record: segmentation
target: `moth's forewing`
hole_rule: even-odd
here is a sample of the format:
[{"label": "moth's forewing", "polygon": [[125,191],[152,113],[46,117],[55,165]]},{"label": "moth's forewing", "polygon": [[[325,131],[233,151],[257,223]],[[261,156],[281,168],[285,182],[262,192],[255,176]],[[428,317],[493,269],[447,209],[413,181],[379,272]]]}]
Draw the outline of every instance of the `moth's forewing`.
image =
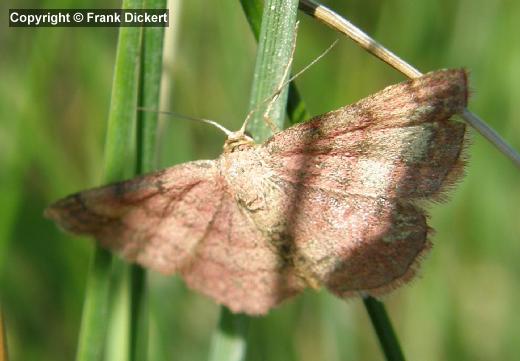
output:
[{"label": "moth's forewing", "polygon": [[183,164],[126,181],[77,193],[58,201],[46,209],[45,215],[66,230],[76,234],[93,236],[104,246],[118,253],[130,261],[138,262],[147,267],[168,274],[178,271],[190,258],[192,250],[206,231],[209,223],[216,210],[219,197],[214,177],[217,171],[214,161],[197,161]]}]

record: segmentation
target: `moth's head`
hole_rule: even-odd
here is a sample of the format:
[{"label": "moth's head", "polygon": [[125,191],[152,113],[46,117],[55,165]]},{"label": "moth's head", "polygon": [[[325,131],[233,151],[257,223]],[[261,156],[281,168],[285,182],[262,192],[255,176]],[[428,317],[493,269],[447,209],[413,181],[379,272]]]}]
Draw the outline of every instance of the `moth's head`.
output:
[{"label": "moth's head", "polygon": [[223,148],[225,153],[229,153],[244,150],[249,148],[255,144],[255,143],[252,137],[247,135],[244,131],[240,130],[235,132],[231,132],[225,142]]}]

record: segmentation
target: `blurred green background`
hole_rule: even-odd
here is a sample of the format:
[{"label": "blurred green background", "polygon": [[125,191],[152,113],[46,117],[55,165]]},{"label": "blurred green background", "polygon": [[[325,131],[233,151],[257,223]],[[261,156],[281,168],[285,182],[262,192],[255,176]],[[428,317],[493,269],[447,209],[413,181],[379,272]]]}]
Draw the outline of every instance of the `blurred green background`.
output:
[{"label": "blurred green background", "polygon": [[[68,8],[85,7],[120,7],[119,1],[1,1],[0,12],[4,20],[0,32],[0,294],[6,320],[11,360],[70,360],[74,357],[79,327],[87,267],[93,241],[64,234],[41,216],[46,204],[77,190],[99,185],[117,36],[117,28],[8,28],[7,9],[18,7]],[[515,360],[520,353],[520,171],[479,136],[474,134],[466,177],[451,194],[450,201],[430,207],[435,246],[423,264],[419,278],[384,299],[404,350],[409,360]],[[422,71],[448,67],[466,67],[471,73],[472,96],[470,107],[520,150],[520,43],[518,37],[520,2],[484,0],[407,1],[403,0],[324,1]],[[208,1],[171,1],[170,6],[174,11],[167,37],[164,82],[167,96],[162,108],[188,115],[215,119],[230,129],[237,129],[246,115],[256,44],[237,0]],[[262,318],[252,320],[248,356],[253,360],[382,360],[382,355],[362,303],[356,299],[346,303],[323,292],[308,292]],[[328,28],[301,14],[294,69],[302,68],[339,37],[340,41],[333,51],[296,81],[310,112],[315,115],[341,107],[404,78]],[[187,290],[180,279],[151,274],[150,360],[205,360],[220,309],[212,302]],[[218,156],[225,137],[208,125],[167,118],[160,128],[160,166]]]}]

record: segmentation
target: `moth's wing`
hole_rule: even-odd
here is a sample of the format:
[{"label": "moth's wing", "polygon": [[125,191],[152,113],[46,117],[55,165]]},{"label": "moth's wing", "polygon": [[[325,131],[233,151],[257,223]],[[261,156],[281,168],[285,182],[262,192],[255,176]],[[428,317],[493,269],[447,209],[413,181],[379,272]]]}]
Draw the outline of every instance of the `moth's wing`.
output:
[{"label": "moth's wing", "polygon": [[284,184],[286,194],[290,195],[287,200],[294,199],[298,200],[287,215],[288,233],[290,234],[293,263],[298,275],[307,280],[309,285],[324,285],[340,297],[348,297],[359,294],[368,294],[376,296],[387,292],[406,282],[414,276],[419,262],[429,248],[427,219],[423,211],[411,203],[396,198],[388,199],[342,193],[333,190],[299,184]]},{"label": "moth's wing", "polygon": [[352,105],[314,118],[308,122],[290,128],[273,136],[263,146],[268,155],[271,167],[291,182],[301,182],[327,188],[345,191],[349,193],[376,196],[382,195],[420,199],[438,195],[444,186],[451,184],[462,175],[463,161],[461,157],[465,135],[465,124],[449,120],[451,116],[463,110],[467,100],[467,86],[466,73],[462,70],[446,70],[431,73],[419,78],[389,87]]},{"label": "moth's wing", "polygon": [[345,296],[355,292],[381,293],[410,278],[420,257],[430,246],[427,239],[428,229],[424,211],[416,205],[418,200],[438,198],[443,189],[458,179],[462,172],[461,152],[463,148],[465,128],[463,124],[448,120],[451,115],[462,110],[466,103],[467,91],[466,74],[458,69],[431,73],[418,79],[392,86],[351,106],[315,118],[308,122],[291,128],[272,137],[261,147],[272,171],[273,181],[282,187],[288,196],[286,202],[295,202],[288,220],[301,269],[339,295]]},{"label": "moth's wing", "polygon": [[47,208],[44,215],[56,222],[60,227],[74,234],[94,236],[101,245],[120,254],[125,258],[166,274],[174,273],[191,259],[193,250],[208,230],[211,220],[218,208],[220,200],[217,189],[215,161],[197,161],[179,165],[129,180],[77,193],[58,201]]},{"label": "moth's wing", "polygon": [[127,181],[75,194],[61,200],[50,206],[45,213],[64,229],[73,233],[93,236],[105,247],[117,252],[126,259],[166,274],[180,273],[190,288],[197,290],[236,312],[244,312],[252,314],[264,314],[272,307],[299,291],[303,285],[287,270],[279,259],[275,249],[267,247],[269,243],[242,212],[221,178],[217,161],[196,161],[176,166]]}]

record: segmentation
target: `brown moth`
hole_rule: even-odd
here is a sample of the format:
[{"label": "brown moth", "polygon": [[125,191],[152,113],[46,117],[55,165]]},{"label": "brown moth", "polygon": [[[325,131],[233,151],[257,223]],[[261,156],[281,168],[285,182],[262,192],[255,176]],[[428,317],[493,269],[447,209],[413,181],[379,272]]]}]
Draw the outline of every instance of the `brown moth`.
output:
[{"label": "brown moth", "polygon": [[468,101],[467,76],[464,70],[441,70],[389,87],[352,105],[321,115],[276,134],[262,144],[256,144],[240,131],[227,138],[222,155],[218,159],[188,162],[130,180],[78,193],[58,201],[45,210],[45,215],[69,232],[94,236],[101,245],[118,253],[127,260],[166,274],[179,273],[189,287],[206,295],[235,312],[261,315],[307,287],[318,288],[324,286],[342,299],[357,294],[378,296],[412,279],[422,256],[429,250],[427,218],[419,203],[439,198],[443,190],[458,180],[464,171],[461,156],[465,140],[465,125],[449,119],[463,109]]}]

